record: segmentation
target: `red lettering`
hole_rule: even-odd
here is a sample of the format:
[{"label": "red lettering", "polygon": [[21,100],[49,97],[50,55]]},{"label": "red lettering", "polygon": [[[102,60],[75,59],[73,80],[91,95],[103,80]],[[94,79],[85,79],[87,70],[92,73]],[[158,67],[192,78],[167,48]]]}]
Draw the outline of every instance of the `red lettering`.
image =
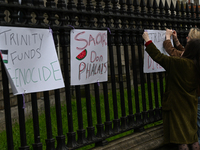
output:
[{"label": "red lettering", "polygon": [[102,62],[101,73],[102,75],[103,73],[102,74],[103,70],[104,64]]},{"label": "red lettering", "polygon": [[99,61],[99,57],[97,55],[96,60],[97,61]]},{"label": "red lettering", "polygon": [[90,77],[91,64],[87,64],[86,75],[86,79]]},{"label": "red lettering", "polygon": [[[91,53],[90,62],[94,62],[96,58],[96,52],[95,51],[91,51]],[[94,55],[94,59],[93,57]]]},{"label": "red lettering", "polygon": [[103,46],[105,42],[105,45],[107,45],[106,38],[107,40],[107,35],[108,34],[104,33],[102,35],[102,46]]},{"label": "red lettering", "polygon": [[97,73],[100,73],[101,69],[101,64],[99,64],[97,71]]},{"label": "red lettering", "polygon": [[148,55],[148,69],[151,67],[152,61],[151,57]]},{"label": "red lettering", "polygon": [[97,45],[103,42],[102,41],[101,33],[98,33],[96,37],[96,43]]},{"label": "red lettering", "polygon": [[79,65],[79,81],[81,78],[81,74],[85,71],[86,65],[84,62],[81,62]]},{"label": "red lettering", "polygon": [[[80,32],[76,35],[75,35],[74,39],[75,41],[86,42],[80,45],[84,45],[83,47],[76,47],[77,50],[81,50],[86,49],[86,47],[91,45],[91,42],[95,43],[94,44],[94,46],[101,44],[103,45],[101,46],[107,45],[107,33],[103,33],[99,32],[97,35],[93,34],[89,34],[88,40],[85,38],[80,38],[81,35],[85,34],[85,31],[81,31],[83,32]],[[81,44],[77,44],[79,45]]]},{"label": "red lettering", "polygon": [[90,47],[90,42],[93,41],[95,47],[96,43],[95,45],[95,40],[91,34],[89,36],[89,45]]},{"label": "red lettering", "polygon": [[90,62],[92,62],[92,63],[96,61],[96,62],[100,61],[99,62],[103,61],[103,56],[102,55],[98,56],[97,55],[95,51],[91,51]]},{"label": "red lettering", "polygon": [[79,33],[73,38],[77,41],[81,41],[86,42],[86,45],[85,46],[81,48],[82,47],[76,47],[76,49],[81,50],[85,49],[88,45],[88,41],[85,39],[79,38],[78,40],[78,36],[85,33],[85,31]]},{"label": "red lettering", "polygon": [[104,73],[108,72],[107,71],[107,63],[108,62],[104,63],[105,71]]},{"label": "red lettering", "polygon": [[100,61],[103,61],[103,57],[104,56],[100,55]]}]

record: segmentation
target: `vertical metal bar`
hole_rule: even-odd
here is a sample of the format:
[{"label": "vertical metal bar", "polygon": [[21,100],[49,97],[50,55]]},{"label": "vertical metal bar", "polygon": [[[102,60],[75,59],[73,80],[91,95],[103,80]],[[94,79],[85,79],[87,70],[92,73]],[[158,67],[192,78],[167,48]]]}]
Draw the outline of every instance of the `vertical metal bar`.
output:
[{"label": "vertical metal bar", "polygon": [[113,107],[114,111],[113,130],[115,132],[119,132],[120,130],[120,120],[118,118],[118,107],[117,103],[116,88],[115,72],[114,63],[113,52],[114,36],[113,32],[112,30],[111,34],[108,35],[108,41],[109,53],[110,67],[111,77],[112,91]]},{"label": "vertical metal bar", "polygon": [[[160,0],[159,7],[160,12],[159,15],[160,18],[165,18],[164,12],[164,8],[162,0]],[[164,20],[160,20],[160,24],[161,30],[165,30],[165,21]]]},{"label": "vertical metal bar", "polygon": [[165,11],[165,15],[164,15],[166,19],[166,28],[170,28],[170,17],[169,10],[169,6],[167,1],[165,1],[165,8],[164,6]]},{"label": "vertical metal bar", "polygon": [[[47,91],[45,91],[44,94],[45,113],[46,120],[46,124],[47,138],[45,141],[46,141],[46,150],[55,150],[55,140],[52,136],[52,131],[51,118],[50,105],[49,92]],[[52,26],[52,27],[55,26],[55,20],[56,20],[55,16],[55,12],[53,11],[51,11],[48,16],[48,18],[47,18],[49,22],[48,21],[49,27]],[[56,5],[54,0],[47,0],[46,3],[46,7],[48,8],[52,8],[52,9],[56,8]],[[54,41],[57,45],[57,38],[55,38],[56,42]],[[56,33],[57,34],[53,34],[54,36],[54,37],[58,34]]]},{"label": "vertical metal bar", "polygon": [[183,46],[185,38],[184,35],[185,30],[185,26],[184,23],[185,25],[184,20],[184,16],[185,12],[184,11],[184,7],[183,3],[181,3],[181,7],[180,11],[181,13],[180,18],[181,22],[183,22],[181,27],[179,27],[180,31],[178,32],[177,32],[179,39],[180,42]]},{"label": "vertical metal bar", "polygon": [[79,144],[83,144],[87,143],[87,140],[85,136],[85,129],[83,129],[83,116],[82,109],[81,98],[81,94],[80,87],[78,84],[76,87],[75,85],[76,95],[77,111],[78,117],[77,115],[78,119],[78,127],[79,129],[77,130],[78,138],[77,143]]},{"label": "vertical metal bar", "polygon": [[51,118],[50,109],[50,105],[49,92],[47,91],[44,92],[44,96],[45,112],[46,125],[47,139],[45,140],[46,144],[46,150],[55,150],[55,140],[56,139],[52,138],[52,131]]},{"label": "vertical metal bar", "polygon": [[[55,16],[55,12],[53,10],[48,13],[48,18],[47,18],[49,22],[48,23],[49,27],[52,26],[50,27],[56,26],[55,21],[56,20]],[[56,8],[56,4],[54,0],[47,0],[46,3],[46,7],[49,8],[55,9]]]},{"label": "vertical metal bar", "polygon": [[136,120],[133,125],[133,129],[135,127],[139,127],[140,125],[140,121],[138,120],[141,120],[140,107],[139,100],[138,85],[138,74],[137,67],[138,63],[136,63],[137,58],[136,57],[136,51],[135,47],[136,43],[136,36],[135,31],[132,31],[130,35],[131,51],[132,64],[133,74],[133,78],[134,92],[135,108],[134,108],[136,112],[135,111]]},{"label": "vertical metal bar", "polygon": [[190,22],[191,22],[190,10],[188,2],[186,2],[185,10],[186,14],[186,18],[187,22],[186,25],[187,23],[187,28],[190,28],[191,26]]},{"label": "vertical metal bar", "polygon": [[181,30],[182,38],[180,40],[181,44],[184,46],[186,43],[187,42],[185,36],[186,38],[187,34],[186,28],[187,30],[186,23],[186,17],[185,13],[186,13],[185,7],[182,1],[181,4],[181,12],[182,26],[182,32]]},{"label": "vertical metal bar", "polygon": [[[175,18],[177,21],[177,28],[174,30],[176,30],[179,41],[181,40],[181,37],[180,39],[181,35],[180,33],[182,29],[181,24],[183,24],[179,21],[181,21],[180,10],[179,5],[180,5],[177,1],[176,6],[176,10],[175,8],[176,13],[176,17]],[[177,46],[175,45],[174,45],[175,47]]]},{"label": "vertical metal bar", "polygon": [[118,68],[117,66],[118,70],[118,77],[119,83],[120,93],[121,109],[122,114],[121,121],[121,129],[123,129],[123,130],[127,128],[127,119],[125,109],[124,91],[123,80],[122,70],[121,53],[120,46],[122,41],[121,40],[121,33],[119,32],[117,32],[115,37],[115,41],[117,53],[117,62]]},{"label": "vertical metal bar", "polygon": [[[138,130],[142,130],[143,122],[146,118],[146,109],[145,100],[144,83],[144,75],[142,70],[141,70],[143,66],[142,67],[143,63],[142,58],[142,54],[141,50],[142,52],[141,46],[142,42],[141,37],[142,33],[140,32],[142,32],[140,27],[140,23],[137,18],[135,21],[136,30],[135,35],[136,33],[136,42],[138,50],[139,63],[139,67],[140,83],[141,84],[142,100],[143,112],[142,119],[140,116],[136,116],[137,125],[138,125],[142,128],[136,129],[136,131]],[[136,0],[134,0],[134,4],[133,2],[134,8],[134,13],[137,17],[140,12],[139,9],[139,2]]]},{"label": "vertical metal bar", "polygon": [[97,121],[97,126],[96,124],[97,129],[97,133],[96,136],[100,138],[104,137],[105,136],[104,129],[103,130],[104,126],[102,123],[101,113],[101,109],[100,105],[101,107],[99,96],[99,90],[98,83],[94,83],[95,96],[96,106]]},{"label": "vertical metal bar", "polygon": [[159,104],[158,93],[157,80],[157,74],[155,73],[153,73],[153,77],[154,89],[155,105],[156,106],[155,111],[156,109],[155,116],[155,120],[159,120],[160,117],[158,116],[160,116],[159,111]]},{"label": "vertical metal bar", "polygon": [[19,15],[19,10],[18,9],[20,8],[17,7],[19,4],[18,0],[8,0],[8,4],[14,4],[17,6],[15,7],[14,8],[10,14],[10,16],[9,16],[11,20],[10,19],[10,23],[17,25],[19,25],[19,20],[20,22]]},{"label": "vertical metal bar", "polygon": [[[115,117],[113,121],[114,124],[113,129],[114,132],[120,132],[121,130],[120,123],[120,119],[118,117],[118,107],[116,93],[116,89],[116,83],[112,83],[115,82],[116,82],[115,79],[114,60],[113,55],[113,49],[112,45],[116,44],[115,43],[114,39],[115,37],[116,31],[112,31],[112,34],[110,34],[109,39],[110,44],[109,45],[109,51],[110,63],[111,75],[112,85],[113,87],[112,88],[113,96],[113,101],[114,113]],[[112,6],[113,4],[112,10],[113,14],[119,15],[118,0],[111,0]],[[115,17],[114,19],[113,17],[114,23],[113,23],[114,25],[115,30],[117,28],[118,30],[119,26],[119,18]],[[114,73],[113,76],[112,73],[113,73]],[[115,90],[114,92],[113,89],[114,91]]]},{"label": "vertical metal bar", "polygon": [[[79,20],[78,23],[79,21],[79,27],[85,27],[85,21],[86,23],[85,16],[84,17],[83,13],[80,13],[78,16]],[[78,0],[77,6],[77,10],[81,12],[85,12],[85,7],[83,1],[84,0]]]},{"label": "vertical metal bar", "polygon": [[129,38],[128,40],[129,34],[128,32],[124,32],[123,38],[124,48],[124,55],[125,61],[126,77],[127,90],[128,98],[128,105],[129,109],[128,122],[129,125],[133,123],[134,119],[133,121],[134,118],[133,117],[133,107],[132,100],[131,91],[131,87],[130,72],[129,59],[128,44]]},{"label": "vertical metal bar", "polygon": [[[97,13],[101,13],[99,14],[103,13],[103,9],[101,3],[102,0],[96,0],[96,5],[95,12]],[[97,15],[97,26],[100,28],[104,27],[103,26],[103,18],[100,14],[98,17]]]},{"label": "vertical metal bar", "polygon": [[[101,106],[99,96],[99,90],[98,83],[94,83],[95,96],[96,106],[97,122],[97,126],[96,124],[97,130],[97,134],[95,135],[99,138],[103,138],[102,139],[105,137],[104,124],[102,124],[101,111]],[[97,142],[96,141],[95,146],[106,145],[107,143],[107,141],[106,140],[102,140],[102,141]]]},{"label": "vertical metal bar", "polygon": [[[103,0],[105,4],[104,11],[106,13],[109,15],[110,14],[112,10],[111,11],[110,1],[112,0]],[[107,27],[110,27],[110,24],[108,22],[110,21],[110,19],[105,21],[109,24],[107,24]]]},{"label": "vertical metal bar", "polygon": [[[145,97],[143,101],[143,106],[145,102],[145,106],[142,107],[146,110],[143,111],[144,124],[148,124],[149,120],[149,116],[148,118],[149,114],[149,111],[148,113],[146,106],[147,108],[146,104],[147,106],[146,102],[146,98],[145,87],[146,82],[145,84],[146,80],[145,75],[145,73],[143,77],[144,77],[144,86],[143,84],[144,92],[144,97]],[[145,16],[146,15],[145,4],[144,0],[141,0],[140,7],[142,7],[141,10],[142,16]],[[142,20],[142,29],[146,29],[147,27],[147,21],[146,20]],[[141,44],[143,45],[143,40],[141,40]],[[143,30],[142,31],[143,33]]]},{"label": "vertical metal bar", "polygon": [[[159,72],[161,73],[158,73],[159,77],[159,82],[160,88],[159,86],[160,90],[160,99],[159,100],[161,105],[162,103],[161,102],[163,98],[164,91],[163,78],[163,73]],[[159,108],[158,112],[159,116],[159,120],[162,119],[162,114],[161,107],[159,104]]]},{"label": "vertical metal bar", "polygon": [[[76,23],[75,14],[73,13],[69,13],[68,17],[69,15],[69,24],[72,26],[76,25]],[[71,10],[76,11],[76,6],[74,2],[74,0],[68,0],[67,7],[68,10]]]},{"label": "vertical metal bar", "polygon": [[[133,83],[133,89],[136,90],[135,83],[135,78],[133,77],[135,72],[134,73],[133,66],[133,59],[135,59],[133,55],[132,54],[136,52],[133,52],[132,50],[133,46],[133,42],[134,44],[135,42],[132,32],[128,32],[125,34],[129,37],[127,42],[126,40],[126,43],[129,43],[130,47],[131,55],[130,53],[131,62],[130,59],[128,62],[125,63],[127,64],[126,67],[127,69],[125,70],[129,70],[129,62],[130,61],[130,65],[130,69],[132,69],[131,76],[133,73],[133,75],[131,78],[130,76],[130,72],[126,71],[128,75],[128,72],[129,72],[129,76],[126,77],[128,77],[127,80],[129,80],[131,79],[132,81],[130,81],[129,86],[127,83],[127,88],[132,85]],[[130,98],[128,98],[129,104],[130,105],[129,108],[128,122],[129,128],[133,128],[135,125],[135,116],[133,115],[134,111],[132,111],[137,109],[134,107],[132,107],[136,104],[133,105],[134,102],[132,102],[134,95],[135,97],[135,93],[130,90],[131,94],[130,95],[128,94]],[[127,14],[130,16],[135,16],[133,15],[133,11],[132,4],[133,6],[133,1],[129,0],[126,1],[127,9]],[[128,19],[128,23],[129,29],[134,30],[134,19],[131,17],[132,18]],[[125,58],[126,56],[125,61],[128,57],[128,60],[129,58],[128,49],[126,53],[125,51]],[[131,83],[133,80],[133,82],[131,85]],[[137,78],[137,73],[136,75]],[[128,92],[129,94],[129,89]],[[132,94],[133,92],[134,94]]]},{"label": "vertical metal bar", "polygon": [[37,95],[36,93],[32,93],[31,95],[32,111],[33,121],[34,135],[34,139],[35,143],[31,145],[33,145],[33,150],[42,150],[42,143],[40,141],[40,137],[39,126],[38,111],[37,99]]},{"label": "vertical metal bar", "polygon": [[[46,7],[52,8],[56,8],[56,4],[54,0],[46,0]],[[54,16],[47,16],[49,17],[52,19],[49,20],[54,19],[52,18],[51,17],[52,17]],[[53,24],[55,22],[50,22],[50,24]]]},{"label": "vertical metal bar", "polygon": [[[59,0],[57,1],[57,7],[58,9],[62,9],[65,10],[66,9],[66,3],[65,3],[65,0]],[[67,20],[63,18],[63,20],[61,21],[63,23],[62,21]],[[61,27],[63,24],[61,24]],[[63,14],[62,14],[63,15]],[[63,16],[62,17],[63,17]]]},{"label": "vertical metal bar", "polygon": [[[62,120],[61,109],[60,95],[60,91],[61,90],[57,89],[53,92],[55,92],[55,102],[56,110],[57,122],[57,126],[58,136],[56,137],[57,141],[57,145],[56,150],[63,150],[67,149],[65,143],[65,136],[63,134]],[[55,45],[55,49],[59,48],[58,47],[58,30],[57,28],[53,30],[53,37]],[[60,51],[59,50],[56,52],[60,54]]]},{"label": "vertical metal bar", "polygon": [[171,29],[175,29],[176,27],[176,23],[174,23],[175,16],[174,9],[174,5],[172,1],[171,0],[170,10],[171,14],[170,15],[170,19],[172,20],[171,25]]},{"label": "vertical metal bar", "polygon": [[67,142],[67,147],[71,148],[76,147],[77,144],[76,139],[76,133],[74,131],[73,127],[72,108],[71,99],[70,84],[70,80],[69,71],[70,73],[69,64],[69,53],[68,49],[69,45],[69,32],[68,32],[65,30],[60,30],[60,43],[62,48],[63,56],[64,60],[63,58],[64,73],[65,83],[66,103],[67,110],[68,126],[68,130],[67,137],[68,135]]},{"label": "vertical metal bar", "polygon": [[163,73],[161,72],[159,73],[157,74],[159,74],[159,78],[160,88],[160,99],[163,99],[164,88],[163,79]]},{"label": "vertical metal bar", "polygon": [[[158,76],[157,78],[157,73],[153,73],[153,80],[154,86],[155,102],[156,107],[155,110],[155,120],[159,120],[161,115],[160,116],[159,104],[158,93],[157,80]],[[158,10],[157,1],[154,0],[153,5],[154,13],[154,17],[156,17],[157,19],[158,13],[157,8]],[[154,21],[154,28],[158,30],[159,28],[158,21]],[[170,19],[170,28],[172,28],[172,21],[170,17],[169,21]]]},{"label": "vertical metal bar", "polygon": [[151,74],[148,73],[147,76],[147,83],[148,91],[149,105],[149,111],[148,109],[149,115],[149,122],[154,122],[154,115],[153,108],[152,95],[151,80]]},{"label": "vertical metal bar", "polygon": [[21,147],[18,148],[21,150],[29,150],[29,146],[27,146],[26,133],[25,120],[25,116],[24,114],[25,108],[23,108],[23,96],[21,95],[17,95],[18,105],[18,111],[19,119],[20,135]]},{"label": "vertical metal bar", "polygon": [[109,105],[108,92],[109,92],[107,87],[107,83],[105,82],[103,82],[103,88],[104,100],[105,112],[106,122],[104,123],[105,125],[105,134],[107,135],[111,135],[113,133],[112,126],[112,122],[110,120],[110,112]]},{"label": "vertical metal bar", "polygon": [[9,94],[10,96],[9,89],[8,80],[5,69],[4,64],[1,58],[1,64],[2,76],[3,90],[4,104],[5,118],[6,126],[7,148],[9,150],[14,150],[13,137],[12,130],[11,113],[10,99]]},{"label": "vertical metal bar", "polygon": [[[141,12],[140,13],[142,17],[146,17],[146,7],[145,9],[146,6],[144,0],[141,0],[140,5]],[[142,29],[147,29],[148,28],[147,25],[147,21],[148,20],[144,19],[142,21]]]},{"label": "vertical metal bar", "polygon": [[[151,74],[147,73],[147,84],[148,90],[149,106],[149,111],[148,109],[149,117],[149,122],[154,122],[154,113],[153,108],[152,93],[152,85],[151,87],[152,83]],[[148,10],[148,17],[152,17],[153,15],[151,10],[152,6],[148,0],[147,6]],[[160,1],[160,6],[159,4],[160,8],[159,6],[160,10],[160,15],[162,16],[163,14],[162,1]],[[149,29],[153,29],[153,27],[152,20],[148,20],[149,28]],[[162,26],[162,21],[161,24]]]},{"label": "vertical metal bar", "polygon": [[[152,6],[151,1],[147,1],[147,6],[146,6],[148,10],[147,9],[147,14],[148,18],[152,18],[153,14],[152,13]],[[153,27],[151,19],[149,19],[148,22],[149,29],[152,29],[152,25]],[[160,12],[162,12],[161,9]]]},{"label": "vertical metal bar", "polygon": [[[192,9],[193,5],[190,4],[189,5],[187,1],[186,6],[186,21],[187,19],[186,24],[188,30],[185,36],[186,38],[187,36],[189,31],[192,27],[193,21],[191,14],[192,16]],[[185,44],[186,46],[187,42],[187,40]],[[190,7],[188,6],[190,5]]]},{"label": "vertical metal bar", "polygon": [[36,0],[38,1],[34,0],[34,5],[39,8],[41,8],[37,11],[37,15],[35,19],[36,19],[36,25],[40,25],[38,26],[43,25],[44,25],[44,15],[43,17],[44,13],[43,11],[44,5],[44,1],[42,0]]},{"label": "vertical metal bar", "polygon": [[88,135],[87,137],[88,141],[94,141],[96,139],[95,132],[94,133],[95,129],[93,125],[92,116],[91,104],[90,91],[90,85],[88,84],[86,85],[85,86],[86,99],[87,113],[88,127],[87,126]]},{"label": "vertical metal bar", "polygon": [[[112,123],[110,119],[110,109],[108,95],[108,91],[109,93],[107,83],[103,82],[103,86],[104,100],[105,109],[106,121],[104,124],[105,124],[105,134],[107,135],[111,135],[113,132],[112,127]],[[104,10],[105,11],[103,12],[108,14],[106,18],[106,27],[107,27],[109,32],[107,32],[108,34],[107,33],[108,37],[107,35],[108,38],[110,33],[111,34],[110,30],[111,24],[111,18],[109,14],[111,13],[111,11],[110,0],[103,0],[105,4]],[[107,39],[107,42],[109,42],[109,39]],[[107,75],[110,76],[110,74]],[[108,43],[107,45],[109,45]],[[109,52],[109,49],[108,50]]]},{"label": "vertical metal bar", "polygon": [[[159,27],[159,22],[158,21],[159,17],[158,19],[159,14],[158,11],[158,7],[157,0],[154,0],[153,3],[153,17],[157,19],[154,20],[154,25],[155,29],[158,29]],[[171,26],[170,27],[171,29]]]},{"label": "vertical metal bar", "polygon": [[61,90],[57,89],[53,92],[55,92],[55,102],[56,110],[57,124],[57,128],[58,136],[56,137],[57,141],[57,145],[56,150],[65,150],[67,149],[65,143],[65,136],[63,134],[62,118],[61,112],[61,108],[60,95],[60,91]]},{"label": "vertical metal bar", "polygon": [[[87,115],[88,125],[87,129],[88,133],[87,137],[88,141],[93,141],[97,139],[95,135],[95,127],[93,126],[92,113],[91,106],[92,108],[91,104],[90,91],[90,85],[88,84],[86,85],[85,86],[86,101],[87,111]],[[94,21],[95,23],[93,15],[94,11],[94,7],[92,1],[93,0],[87,0],[86,9],[86,11],[90,13],[90,17],[87,18],[87,22],[89,27],[92,28],[94,28]]]},{"label": "vertical metal bar", "polygon": [[195,14],[196,12],[195,18],[197,27],[199,28],[199,21],[198,23],[199,17],[199,6],[200,5],[196,4],[196,9]]},{"label": "vertical metal bar", "polygon": [[[23,22],[27,25],[31,25],[32,23],[32,19],[31,21],[32,17],[31,15],[32,11],[33,10],[27,9],[25,10],[27,11],[20,11],[20,22],[23,23]],[[32,0],[21,0],[21,5],[29,6],[33,7],[33,3]]]},{"label": "vertical metal bar", "polygon": [[145,74],[143,72],[143,64],[142,53],[142,49],[141,44],[142,44],[141,40],[141,36],[139,36],[140,35],[141,35],[140,31],[139,34],[137,39],[138,49],[139,65],[140,79],[142,99],[142,104],[143,108],[142,117],[143,123],[146,124],[147,120],[145,119],[147,119],[146,104],[145,88]]},{"label": "vertical metal bar", "polygon": [[[1,24],[5,24],[6,21],[4,21],[8,19],[3,19],[6,17],[7,18],[9,17],[5,15],[5,8],[0,6],[0,22]],[[1,4],[5,4],[6,3],[5,0],[0,0],[0,1]]]}]

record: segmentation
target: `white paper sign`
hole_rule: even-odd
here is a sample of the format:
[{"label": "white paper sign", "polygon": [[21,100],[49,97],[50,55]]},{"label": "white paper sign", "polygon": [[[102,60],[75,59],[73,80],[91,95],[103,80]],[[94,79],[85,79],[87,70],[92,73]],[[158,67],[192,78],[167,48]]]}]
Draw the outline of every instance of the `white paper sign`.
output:
[{"label": "white paper sign", "polygon": [[[148,32],[149,37],[158,49],[162,53],[169,56],[169,55],[165,50],[163,46],[163,42],[165,41],[165,37],[166,31],[164,30],[147,30],[147,29],[144,31]],[[144,73],[161,72],[165,71],[165,69],[151,58],[148,53],[144,50],[144,65],[143,69]],[[173,44],[172,39],[171,37],[171,42],[173,46]],[[145,49],[146,49],[145,45],[144,48]]]},{"label": "white paper sign", "polygon": [[72,30],[71,31],[70,46],[71,58],[71,85],[81,85],[99,82],[107,81],[108,77],[107,68],[107,31],[105,30],[84,30],[74,29]]},{"label": "white paper sign", "polygon": [[22,28],[18,27],[8,27],[0,26],[0,47],[1,57],[4,63],[5,69],[14,95],[28,93],[43,91],[51,90],[65,87],[64,84],[60,66],[57,56],[54,43],[52,34],[49,29]]}]

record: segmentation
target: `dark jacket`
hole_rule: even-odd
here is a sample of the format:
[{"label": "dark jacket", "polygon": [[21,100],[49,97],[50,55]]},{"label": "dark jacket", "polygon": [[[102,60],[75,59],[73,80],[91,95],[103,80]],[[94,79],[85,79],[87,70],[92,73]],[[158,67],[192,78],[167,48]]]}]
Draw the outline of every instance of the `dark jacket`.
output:
[{"label": "dark jacket", "polygon": [[[185,50],[185,48],[180,44],[177,48],[177,49],[173,47],[170,40],[166,40],[163,42],[163,46],[168,54],[171,56],[175,56],[180,57],[181,55]],[[197,92],[197,96],[200,96],[200,82],[198,88]]]},{"label": "dark jacket", "polygon": [[161,53],[152,42],[146,48],[147,52],[153,60],[160,64],[165,69],[167,73],[166,82],[166,87],[162,102],[163,115],[164,135],[164,143],[190,144],[198,141],[197,134],[197,101],[198,103],[197,96],[197,90],[198,84],[196,81],[197,77],[197,73],[194,62],[190,59],[178,57],[173,57],[167,56]]}]

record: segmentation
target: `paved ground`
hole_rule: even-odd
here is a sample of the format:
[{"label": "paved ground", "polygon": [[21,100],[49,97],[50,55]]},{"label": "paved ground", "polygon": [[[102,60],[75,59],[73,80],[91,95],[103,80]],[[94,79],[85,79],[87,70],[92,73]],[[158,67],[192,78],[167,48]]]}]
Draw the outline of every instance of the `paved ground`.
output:
[{"label": "paved ground", "polygon": [[178,150],[178,146],[176,145],[166,145],[160,148],[154,150]]}]

